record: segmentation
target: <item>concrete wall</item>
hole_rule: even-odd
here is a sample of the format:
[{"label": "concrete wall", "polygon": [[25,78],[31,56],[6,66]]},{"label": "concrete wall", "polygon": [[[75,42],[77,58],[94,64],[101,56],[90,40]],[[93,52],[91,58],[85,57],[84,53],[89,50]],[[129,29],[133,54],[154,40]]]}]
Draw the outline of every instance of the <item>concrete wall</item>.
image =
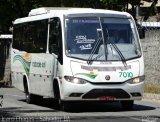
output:
[{"label": "concrete wall", "polygon": [[11,57],[10,53],[10,49],[8,49],[9,54],[6,58],[6,61],[4,73],[3,81],[9,83],[10,86],[11,84],[10,83],[11,79],[10,74],[11,76],[11,60],[10,55]]},{"label": "concrete wall", "polygon": [[145,35],[146,35],[145,39],[142,39],[141,42],[142,47],[144,55],[145,67],[145,74],[146,78],[145,81],[148,82],[160,83],[160,30],[155,30],[149,29],[151,30],[146,31]]},{"label": "concrete wall", "polygon": [[3,39],[0,39],[0,84],[2,84],[7,82],[11,79],[9,78],[10,76],[10,61],[9,63],[10,59],[10,51],[9,53],[10,47],[10,43],[7,43],[9,42]]}]

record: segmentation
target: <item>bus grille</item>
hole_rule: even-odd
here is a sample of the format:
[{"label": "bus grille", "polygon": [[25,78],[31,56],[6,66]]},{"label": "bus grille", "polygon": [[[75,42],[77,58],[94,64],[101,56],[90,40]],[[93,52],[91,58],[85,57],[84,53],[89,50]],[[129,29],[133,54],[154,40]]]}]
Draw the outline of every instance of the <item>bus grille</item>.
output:
[{"label": "bus grille", "polygon": [[82,98],[85,99],[94,99],[99,98],[105,96],[110,96],[116,98],[116,99],[120,98],[124,99],[122,98],[130,98],[130,95],[128,93],[121,89],[94,89],[85,94]]}]

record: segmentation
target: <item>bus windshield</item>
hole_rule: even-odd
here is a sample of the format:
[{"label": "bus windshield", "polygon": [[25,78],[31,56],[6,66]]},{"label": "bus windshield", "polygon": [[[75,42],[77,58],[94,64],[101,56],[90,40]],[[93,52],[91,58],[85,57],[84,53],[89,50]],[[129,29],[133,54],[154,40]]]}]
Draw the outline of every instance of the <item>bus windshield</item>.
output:
[{"label": "bus windshield", "polygon": [[[131,20],[132,19],[122,18],[115,18],[95,17],[71,17],[66,19],[65,18],[66,40],[66,55],[70,57],[76,58],[84,60],[88,60],[90,57],[94,62],[94,60],[101,61],[118,61],[122,60],[120,56],[122,55],[126,61],[127,60],[132,59],[141,56],[141,51],[135,27]],[[117,50],[115,49],[114,45],[116,46]]]}]

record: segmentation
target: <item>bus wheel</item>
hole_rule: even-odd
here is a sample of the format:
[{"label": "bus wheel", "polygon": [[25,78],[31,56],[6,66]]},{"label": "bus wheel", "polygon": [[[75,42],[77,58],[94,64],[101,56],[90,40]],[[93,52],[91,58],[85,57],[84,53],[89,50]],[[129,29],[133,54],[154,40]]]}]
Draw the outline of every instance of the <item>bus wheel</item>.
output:
[{"label": "bus wheel", "polygon": [[32,94],[31,95],[28,91],[26,94],[26,101],[29,105],[30,104],[34,103],[39,104],[43,103],[43,97],[41,96],[36,95]]},{"label": "bus wheel", "polygon": [[26,97],[26,101],[29,105],[30,104],[34,103],[34,95],[30,94],[29,92],[27,83],[25,83],[24,90]]},{"label": "bus wheel", "polygon": [[29,105],[30,104],[34,103],[34,95],[33,95],[28,92],[26,92],[26,101]]},{"label": "bus wheel", "polygon": [[60,108],[61,110],[66,112],[70,112],[71,108],[71,104],[69,102],[65,101],[61,101]]},{"label": "bus wheel", "polygon": [[58,109],[64,111],[66,111],[66,102],[61,100],[59,91],[56,91],[55,94],[55,101]]},{"label": "bus wheel", "polygon": [[55,82],[54,85],[54,91],[55,101],[58,108],[59,109],[63,111],[68,111],[68,103],[66,101],[62,101],[60,96],[60,92],[59,87],[57,82]]},{"label": "bus wheel", "polygon": [[124,111],[125,110],[131,110],[133,108],[134,102],[133,100],[124,100],[126,101],[121,101],[121,105]]}]

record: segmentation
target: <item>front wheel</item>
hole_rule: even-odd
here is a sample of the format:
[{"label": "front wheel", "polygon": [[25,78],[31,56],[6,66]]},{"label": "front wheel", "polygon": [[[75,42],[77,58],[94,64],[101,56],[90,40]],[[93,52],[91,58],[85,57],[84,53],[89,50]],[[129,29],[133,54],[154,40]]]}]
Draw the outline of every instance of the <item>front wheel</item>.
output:
[{"label": "front wheel", "polygon": [[[67,112],[71,112],[72,110],[73,109],[72,106],[74,105],[71,105],[71,103],[67,101],[61,101],[60,105],[60,109],[63,111]],[[72,108],[72,109],[71,109],[71,108]]]},{"label": "front wheel", "polygon": [[133,100],[124,100],[126,101],[121,101],[121,105],[124,111],[125,110],[131,110],[133,108],[134,102]]},{"label": "front wheel", "polygon": [[70,105],[67,101],[63,101],[61,98],[60,94],[60,90],[58,84],[55,84],[54,87],[54,91],[55,101],[58,108],[59,109],[63,111],[69,111],[70,109]]}]

